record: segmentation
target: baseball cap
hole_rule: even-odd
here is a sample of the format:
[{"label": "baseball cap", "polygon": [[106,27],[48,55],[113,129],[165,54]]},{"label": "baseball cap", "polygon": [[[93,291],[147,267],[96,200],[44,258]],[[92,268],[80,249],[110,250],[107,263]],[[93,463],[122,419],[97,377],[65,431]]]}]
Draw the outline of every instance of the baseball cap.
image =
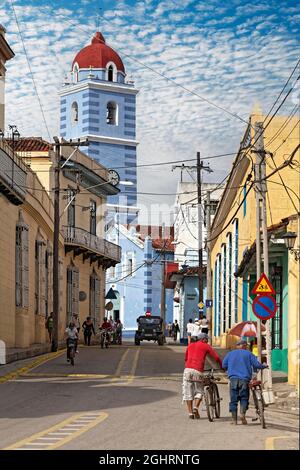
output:
[{"label": "baseball cap", "polygon": [[195,317],[194,322],[198,321],[198,318],[196,318]]},{"label": "baseball cap", "polygon": [[247,345],[247,341],[243,340],[241,340],[237,342],[236,345],[236,346],[241,345]]},{"label": "baseball cap", "polygon": [[209,338],[208,334],[204,333],[201,333],[197,336],[198,340],[209,339]]}]

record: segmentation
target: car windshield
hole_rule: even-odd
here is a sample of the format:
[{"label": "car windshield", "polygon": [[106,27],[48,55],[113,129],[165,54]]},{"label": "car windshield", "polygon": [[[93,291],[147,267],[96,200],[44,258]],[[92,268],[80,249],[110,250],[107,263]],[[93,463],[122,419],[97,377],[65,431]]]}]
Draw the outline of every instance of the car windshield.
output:
[{"label": "car windshield", "polygon": [[161,321],[160,318],[139,318],[139,322],[140,324],[153,325],[160,325]]}]

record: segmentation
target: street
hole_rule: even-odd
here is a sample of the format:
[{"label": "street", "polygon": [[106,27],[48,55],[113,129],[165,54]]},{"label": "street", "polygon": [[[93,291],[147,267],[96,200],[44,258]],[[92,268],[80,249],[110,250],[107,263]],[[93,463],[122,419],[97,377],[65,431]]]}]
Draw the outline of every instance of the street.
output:
[{"label": "street", "polygon": [[257,422],[250,422],[254,414],[252,406],[248,413],[248,425],[231,426],[228,408],[228,387],[223,379],[219,388],[221,396],[221,418],[212,423],[208,422],[204,408],[201,408],[201,420],[189,420],[185,406],[181,404],[181,379],[184,363],[185,346],[169,344],[160,347],[152,343],[142,343],[140,348],[129,342],[120,346],[111,346],[108,350],[95,346],[87,347],[80,345],[74,367],[67,363],[64,351],[51,355],[38,365],[31,367],[35,358],[23,365],[21,373],[0,384],[1,396],[0,417],[0,439],[1,449],[31,449],[48,450],[55,449],[94,450],[159,449],[164,450],[271,449],[298,449],[297,418],[287,412],[267,409],[267,429],[263,430]]}]

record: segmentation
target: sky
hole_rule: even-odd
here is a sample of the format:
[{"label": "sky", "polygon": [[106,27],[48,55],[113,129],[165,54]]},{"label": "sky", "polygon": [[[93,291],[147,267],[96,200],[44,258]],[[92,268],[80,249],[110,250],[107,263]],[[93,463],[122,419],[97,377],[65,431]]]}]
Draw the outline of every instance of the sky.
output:
[{"label": "sky", "polygon": [[[7,63],[6,90],[6,124],[17,124],[22,136],[37,135],[48,139],[59,133],[59,105],[58,92],[77,52],[89,43],[95,31],[100,29],[109,45],[117,51],[123,60],[129,78],[133,79],[139,91],[137,99],[137,118],[138,164],[174,161],[196,158],[196,152],[200,151],[202,157],[236,152],[245,131],[248,118],[256,102],[260,102],[263,112],[268,112],[299,59],[300,5],[296,0],[254,0],[250,2],[239,0],[162,0],[121,1],[103,0],[64,0],[60,1],[38,0],[0,0],[0,22],[7,30],[7,39],[15,53],[15,58]],[[138,169],[139,204],[155,204],[154,212],[162,211],[163,217],[168,215],[170,205],[174,202],[180,171],[172,171],[172,165]],[[230,169],[234,155],[210,160],[213,173],[204,176],[204,181],[221,181]],[[293,106],[299,102],[299,87],[291,94],[280,114],[288,114]],[[30,73],[12,8],[13,2],[31,69]],[[167,81],[157,73],[162,73],[174,82]],[[158,196],[141,193],[159,193]],[[44,124],[41,105],[46,119]]]}]

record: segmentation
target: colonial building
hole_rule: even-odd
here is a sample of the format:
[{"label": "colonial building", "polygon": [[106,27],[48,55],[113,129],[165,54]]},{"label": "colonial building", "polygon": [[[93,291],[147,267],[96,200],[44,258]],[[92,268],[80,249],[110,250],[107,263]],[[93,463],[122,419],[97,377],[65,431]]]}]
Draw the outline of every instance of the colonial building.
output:
[{"label": "colonial building", "polygon": [[[267,189],[267,212],[269,264],[269,275],[276,292],[277,314],[270,322],[272,339],[272,368],[287,373],[290,384],[295,384],[299,377],[299,361],[297,357],[299,345],[299,260],[286,246],[284,239],[286,232],[293,232],[299,243],[299,201],[300,189],[299,166],[299,123],[296,117],[287,118],[282,116],[276,116],[264,131],[264,142],[265,150],[272,153],[266,154]],[[249,125],[242,140],[240,149],[235,159],[216,213],[212,228],[212,261],[214,294],[213,313],[213,329],[214,343],[227,348],[235,338],[227,335],[230,328],[238,322],[250,319],[257,320],[252,311],[253,297],[251,293],[256,281],[256,205],[254,188],[247,192],[253,178],[251,160],[256,156],[246,150],[254,141],[253,125],[257,122],[264,122],[265,118],[260,111],[256,109],[250,117]],[[292,155],[292,163],[279,171],[275,171]]]},{"label": "colonial building", "polygon": [[[179,265],[179,270],[172,273],[170,279],[176,282],[174,294],[174,317],[178,320],[181,332],[181,338],[187,338],[186,325],[190,318],[194,319],[199,316],[199,277],[201,272],[199,266],[198,227],[197,183],[193,182],[180,182],[177,188],[177,192],[175,200],[175,209],[176,217],[174,227],[174,242],[175,250],[174,257]],[[202,273],[203,281],[203,294],[204,302],[203,311],[206,315],[206,307],[205,302],[207,298],[206,291],[206,276],[207,254],[205,247],[207,235],[205,201],[207,193],[210,192],[210,205],[211,221],[212,221],[218,205],[223,190],[218,183],[202,183],[202,197],[203,203],[201,208],[203,263],[203,269]]]},{"label": "colonial building", "polygon": [[108,46],[101,32],[96,32],[90,44],[79,51],[73,60],[70,80],[66,81],[60,92],[60,130],[61,136],[67,139],[74,139],[85,137],[89,139],[90,144],[86,151],[88,155],[108,168],[115,169],[123,181],[130,182],[121,192],[108,198],[109,207],[113,213],[117,211],[120,215],[120,222],[126,224],[136,219],[137,213],[136,205],[137,201],[136,149],[137,145],[136,136],[136,96],[138,91],[134,86],[133,82],[126,80],[126,74],[124,65],[118,53]]},{"label": "colonial building", "polygon": [[[105,271],[120,261],[121,257],[120,247],[104,239],[104,232],[106,201],[107,195],[115,195],[119,190],[108,182],[107,169],[100,165],[78,149],[71,147],[61,147],[60,196],[61,272],[60,287],[61,291],[60,300],[60,330],[61,334],[72,315],[78,313],[82,322],[90,314],[96,326],[104,316],[105,290]],[[44,192],[52,202],[54,182],[54,152],[51,144],[39,138],[23,138],[14,143],[15,151],[44,184]],[[46,241],[41,235],[38,241],[40,248],[36,256],[43,260],[49,246],[49,260],[42,265],[42,272],[49,264],[49,277],[51,275],[52,237]],[[51,302],[42,300],[43,308],[39,313],[47,317],[51,308]],[[51,292],[51,276],[47,283],[48,288],[42,282],[42,292]],[[46,277],[37,273],[37,282]]]},{"label": "colonial building", "polygon": [[115,320],[120,318],[125,327],[125,334],[132,335],[136,328],[136,318],[149,310],[153,315],[160,315],[161,311],[160,307],[162,299],[162,290],[164,281],[165,315],[166,322],[171,321],[173,316],[173,286],[169,285],[167,278],[168,265],[175,269],[173,262],[174,254],[173,235],[172,231],[162,236],[162,227],[139,226],[133,227],[126,227],[120,224],[110,228],[107,234],[108,239],[113,242],[122,245],[122,260],[120,264],[107,271],[107,289],[112,288],[117,299],[112,299],[113,307],[110,313]]}]

